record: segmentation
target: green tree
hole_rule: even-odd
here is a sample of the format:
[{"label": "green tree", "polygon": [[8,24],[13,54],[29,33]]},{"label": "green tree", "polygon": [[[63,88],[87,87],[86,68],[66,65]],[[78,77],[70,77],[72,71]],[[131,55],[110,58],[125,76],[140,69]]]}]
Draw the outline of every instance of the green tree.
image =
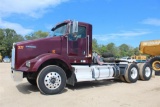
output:
[{"label": "green tree", "polygon": [[127,56],[132,57],[130,56],[134,55],[134,48],[130,46],[129,45],[129,49],[127,55]]},{"label": "green tree", "polygon": [[1,51],[6,48],[2,47],[3,38],[5,37],[3,30],[4,29],[0,29],[0,51]]},{"label": "green tree", "polygon": [[135,53],[135,51],[137,55],[138,53],[137,54],[138,48],[136,48],[136,49],[126,44],[123,44],[119,46],[120,57],[129,56],[129,57],[136,54]]},{"label": "green tree", "polygon": [[140,52],[138,47],[134,48],[134,55],[140,55]]},{"label": "green tree", "polygon": [[129,46],[127,44],[123,44],[119,46],[120,57],[128,56]]},{"label": "green tree", "polygon": [[25,39],[20,35],[19,35],[12,29],[6,28],[8,29],[0,29],[0,52],[2,55],[3,56],[8,55],[6,56],[11,56],[11,52],[12,46],[14,42],[22,41]]},{"label": "green tree", "polygon": [[98,44],[96,39],[93,39],[92,41],[92,45],[93,51],[95,51],[101,53],[101,54],[107,52],[108,54],[108,52],[113,54],[114,56],[118,58],[126,56],[129,56],[130,57],[134,55],[140,55],[139,48],[138,47],[134,48],[133,47],[126,44],[123,44],[117,47],[114,43],[110,43],[106,45],[100,45]]},{"label": "green tree", "polygon": [[106,46],[104,45],[98,45],[98,52],[101,54],[105,52],[106,52]]},{"label": "green tree", "polygon": [[33,33],[29,35],[26,35],[25,38],[27,40],[31,40],[36,39],[43,38],[47,37],[49,33],[48,32],[44,32],[40,30],[38,31]]},{"label": "green tree", "polygon": [[96,39],[92,39],[92,51],[95,52],[99,52],[99,46]]},{"label": "green tree", "polygon": [[117,55],[118,51],[118,50],[115,45],[114,43],[109,43],[106,47],[107,52],[112,53],[115,57]]}]

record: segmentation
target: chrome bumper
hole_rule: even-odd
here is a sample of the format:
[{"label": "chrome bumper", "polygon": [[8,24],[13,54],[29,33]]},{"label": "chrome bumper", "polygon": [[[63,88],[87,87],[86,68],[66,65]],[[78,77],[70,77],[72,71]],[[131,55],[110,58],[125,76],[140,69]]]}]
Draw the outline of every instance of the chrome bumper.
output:
[{"label": "chrome bumper", "polygon": [[19,71],[16,71],[12,69],[11,72],[11,76],[14,81],[19,82],[23,80],[23,72]]}]

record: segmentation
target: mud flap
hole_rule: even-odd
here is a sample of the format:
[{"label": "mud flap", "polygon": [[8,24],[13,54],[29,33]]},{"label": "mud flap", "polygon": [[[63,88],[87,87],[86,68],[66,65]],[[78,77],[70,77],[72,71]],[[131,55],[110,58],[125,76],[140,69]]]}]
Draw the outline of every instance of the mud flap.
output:
[{"label": "mud flap", "polygon": [[67,80],[67,84],[70,85],[74,86],[76,82],[77,82],[76,77],[74,72],[72,72],[72,74]]}]

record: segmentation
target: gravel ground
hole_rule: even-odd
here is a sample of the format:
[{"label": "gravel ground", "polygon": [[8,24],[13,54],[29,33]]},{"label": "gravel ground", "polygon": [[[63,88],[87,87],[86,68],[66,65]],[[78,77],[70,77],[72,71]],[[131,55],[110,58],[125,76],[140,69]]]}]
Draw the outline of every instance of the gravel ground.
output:
[{"label": "gravel ground", "polygon": [[157,75],[149,81],[142,81],[140,80],[135,83],[131,84],[122,82],[118,80],[108,80],[96,82],[86,82],[75,84],[77,85],[73,87],[71,86],[67,86],[63,92],[63,93],[55,95],[45,95],[41,94],[36,86],[33,86],[28,83],[26,79],[23,79],[23,81],[19,83],[14,82],[11,77],[10,72],[10,63],[0,63],[0,107],[36,107],[34,106],[43,107],[51,106],[54,107],[85,107],[83,106],[90,107],[160,107],[160,76],[158,75]]}]

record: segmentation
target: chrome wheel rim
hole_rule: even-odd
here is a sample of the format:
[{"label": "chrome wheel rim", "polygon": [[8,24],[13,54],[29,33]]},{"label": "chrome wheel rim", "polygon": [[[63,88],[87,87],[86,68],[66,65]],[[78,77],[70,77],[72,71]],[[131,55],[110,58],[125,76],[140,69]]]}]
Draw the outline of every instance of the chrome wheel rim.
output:
[{"label": "chrome wheel rim", "polygon": [[148,67],[146,67],[145,70],[145,76],[148,77],[151,75],[151,69]]},{"label": "chrome wheel rim", "polygon": [[44,81],[44,83],[47,88],[51,90],[57,89],[61,84],[61,76],[56,72],[50,72],[45,76]]},{"label": "chrome wheel rim", "polygon": [[132,79],[136,79],[138,74],[138,72],[136,68],[135,67],[131,69],[131,77]]}]

